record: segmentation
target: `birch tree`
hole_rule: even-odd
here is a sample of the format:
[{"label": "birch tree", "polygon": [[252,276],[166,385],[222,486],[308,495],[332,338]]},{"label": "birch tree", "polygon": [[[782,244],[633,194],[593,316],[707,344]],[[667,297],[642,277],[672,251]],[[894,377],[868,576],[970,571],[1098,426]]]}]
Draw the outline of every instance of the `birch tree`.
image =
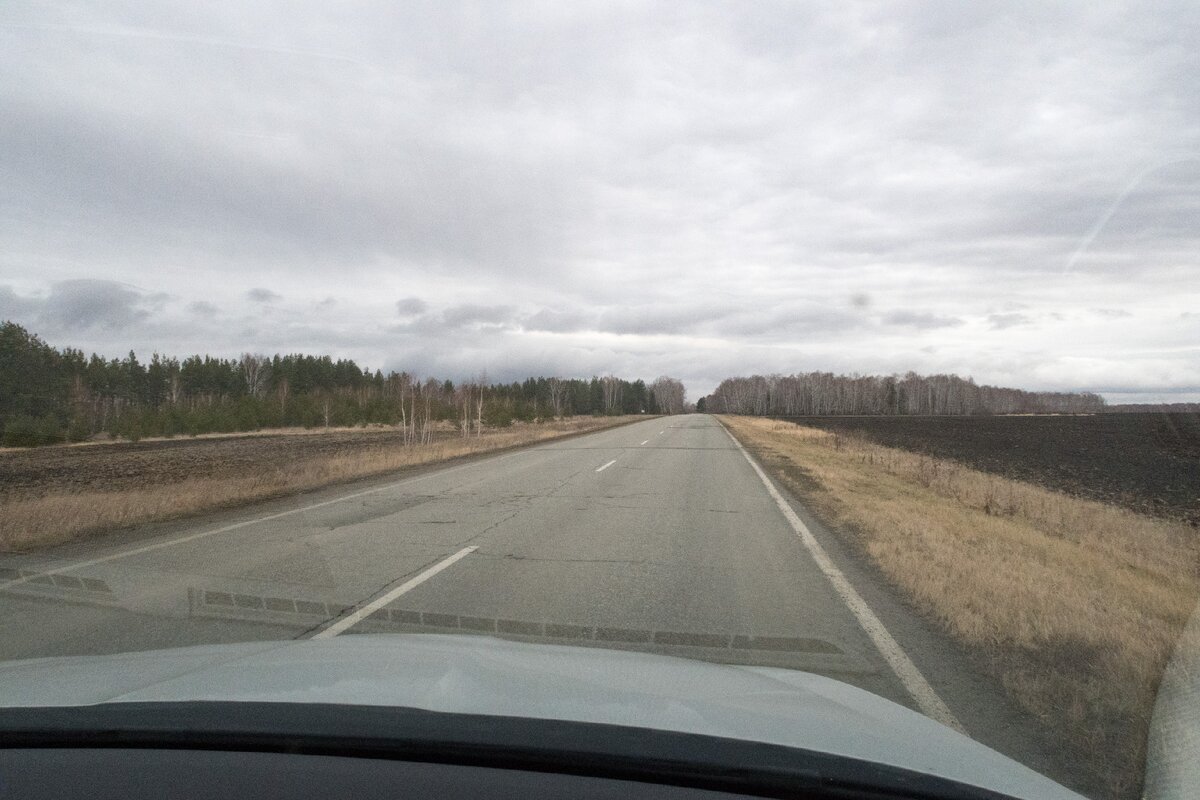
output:
[{"label": "birch tree", "polygon": [[268,356],[248,353],[243,353],[240,358],[239,364],[245,384],[247,394],[256,398],[260,398],[265,394],[270,378],[272,367],[272,363]]},{"label": "birch tree", "polygon": [[953,415],[1031,413],[1094,413],[1105,409],[1104,399],[1092,393],[1033,392],[1010,388],[978,385],[973,379],[944,374],[925,376],[910,372],[902,376],[835,375],[831,373],[813,372],[786,376],[775,375],[732,378],[724,380],[706,400],[706,408],[712,412],[757,415],[797,416],[898,414],[903,415]]},{"label": "birch tree", "polygon": [[605,414],[615,414],[620,409],[621,393],[621,380],[611,374],[600,379],[603,395],[603,405]]},{"label": "birch tree", "polygon": [[654,399],[659,411],[664,414],[679,414],[683,412],[685,403],[685,388],[681,381],[665,376],[660,376],[650,386]]},{"label": "birch tree", "polygon": [[561,418],[563,411],[563,402],[565,398],[567,390],[567,386],[563,380],[557,377],[552,377],[547,380],[547,384],[552,411],[555,418]]}]

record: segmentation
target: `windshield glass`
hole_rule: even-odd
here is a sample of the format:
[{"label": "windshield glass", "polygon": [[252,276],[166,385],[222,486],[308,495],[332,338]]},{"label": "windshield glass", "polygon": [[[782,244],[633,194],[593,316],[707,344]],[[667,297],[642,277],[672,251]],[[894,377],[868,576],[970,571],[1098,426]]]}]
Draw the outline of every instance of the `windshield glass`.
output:
[{"label": "windshield glass", "polygon": [[1194,616],[1200,579],[1200,233],[1200,33],[1196,6],[1076,4],[366,4],[15,3],[0,7],[0,660],[99,655],[203,645],[403,634],[446,634],[657,655],[826,676],[917,712],[1091,798],[1135,798],[1180,778],[1200,637]]}]

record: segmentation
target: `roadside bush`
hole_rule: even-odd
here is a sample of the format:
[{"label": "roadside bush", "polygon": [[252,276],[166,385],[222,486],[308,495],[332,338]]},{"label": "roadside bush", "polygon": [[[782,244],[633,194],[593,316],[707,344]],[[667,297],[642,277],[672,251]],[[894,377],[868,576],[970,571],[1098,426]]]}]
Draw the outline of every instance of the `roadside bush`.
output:
[{"label": "roadside bush", "polygon": [[36,427],[36,420],[26,415],[15,415],[6,421],[3,433],[3,445],[13,447],[28,447],[35,446],[40,443],[37,438]]},{"label": "roadside bush", "polygon": [[90,426],[85,418],[77,416],[70,420],[67,430],[67,439],[72,442],[81,442],[90,438],[92,431]]},{"label": "roadside bush", "polygon": [[13,447],[32,447],[41,445],[59,443],[66,440],[60,421],[52,415],[36,418],[21,414],[9,418],[4,425],[3,445]]},{"label": "roadside bush", "polygon": [[116,435],[127,439],[133,442],[139,442],[143,435],[143,426],[139,414],[133,413],[127,413],[122,416],[116,427]]},{"label": "roadside bush", "polygon": [[233,417],[233,429],[237,431],[251,431],[259,429],[260,423],[258,416],[258,404],[251,398],[242,398],[237,404]]},{"label": "roadside bush", "polygon": [[512,409],[506,404],[497,404],[490,407],[485,407],[483,417],[484,423],[490,427],[507,427],[512,424],[514,417]]}]

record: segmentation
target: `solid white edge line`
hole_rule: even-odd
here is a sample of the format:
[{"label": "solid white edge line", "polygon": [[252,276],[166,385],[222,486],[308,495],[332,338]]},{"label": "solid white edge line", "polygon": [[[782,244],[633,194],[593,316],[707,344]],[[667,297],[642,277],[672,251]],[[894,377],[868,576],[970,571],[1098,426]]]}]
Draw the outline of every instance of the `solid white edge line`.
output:
[{"label": "solid white edge line", "polygon": [[389,592],[340,619],[312,636],[311,639],[324,639],[331,638],[347,630],[368,616],[421,584],[476,550],[478,546],[469,546],[435,564]]},{"label": "solid white edge line", "polygon": [[595,472],[599,473],[616,463],[616,460],[614,459],[597,468]]},{"label": "solid white edge line", "polygon": [[824,574],[851,611],[876,648],[924,714],[941,723],[962,733],[966,732],[961,723],[950,710],[842,572],[834,564],[822,546],[746,449],[718,419],[722,427],[756,473],[781,512]]}]

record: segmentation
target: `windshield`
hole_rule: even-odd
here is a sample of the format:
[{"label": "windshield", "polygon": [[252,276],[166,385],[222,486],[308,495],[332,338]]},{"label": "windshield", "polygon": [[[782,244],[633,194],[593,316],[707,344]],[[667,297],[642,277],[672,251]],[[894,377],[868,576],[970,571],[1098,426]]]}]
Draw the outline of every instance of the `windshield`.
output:
[{"label": "windshield", "polygon": [[826,676],[917,712],[1091,798],[1134,798],[1179,779],[1197,651],[1200,503],[1199,18],[1193,5],[825,4],[286,4],[80,3],[52,6],[14,1],[0,11],[0,660],[84,656],[218,644],[403,634],[448,634],[641,653]]}]

